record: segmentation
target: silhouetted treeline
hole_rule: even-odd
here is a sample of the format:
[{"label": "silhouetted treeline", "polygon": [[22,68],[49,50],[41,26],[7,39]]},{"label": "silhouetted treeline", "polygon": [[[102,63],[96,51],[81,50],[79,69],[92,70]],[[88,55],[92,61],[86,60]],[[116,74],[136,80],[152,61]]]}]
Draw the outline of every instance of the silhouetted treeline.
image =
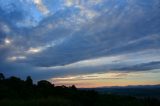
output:
[{"label": "silhouetted treeline", "polygon": [[13,76],[9,78],[5,78],[5,77],[1,72],[0,74],[0,100],[8,99],[15,100],[19,99],[26,100],[32,99],[47,98],[55,97],[58,98],[66,98],[72,100],[76,102],[79,102],[79,100],[82,105],[84,101],[84,104],[92,104],[93,100],[97,97],[98,93],[94,91],[83,91],[77,90],[77,88],[73,85],[69,87],[63,86],[65,85],[59,86],[55,86],[49,82],[45,80],[38,81],[37,84],[33,84],[33,82],[30,76],[27,77],[26,80],[22,80],[19,78]]},{"label": "silhouetted treeline", "polygon": [[69,87],[64,86],[55,86],[48,81],[44,80],[38,81],[37,84],[33,84],[32,78],[29,76],[25,79],[27,80],[22,80],[19,78],[13,76],[5,79],[5,77],[1,72],[0,75],[0,99],[9,98],[14,98],[12,99],[18,98],[25,99],[29,98],[44,97],[55,96],[59,95],[66,96],[64,95],[68,96],[77,92],[77,88],[73,85]]},{"label": "silhouetted treeline", "polygon": [[45,80],[38,81],[37,84],[33,84],[33,79],[29,76],[25,79],[27,80],[22,80],[19,78],[13,76],[8,78],[4,78],[6,77],[1,73],[0,74],[0,106],[45,106],[94,106],[142,106],[160,106],[160,102],[156,99],[149,99],[151,98],[145,99],[138,99],[134,97],[125,96],[121,96],[104,94],[99,94],[98,92],[91,90],[79,90],[73,85],[69,87],[63,86],[65,85],[60,86],[56,86]]}]

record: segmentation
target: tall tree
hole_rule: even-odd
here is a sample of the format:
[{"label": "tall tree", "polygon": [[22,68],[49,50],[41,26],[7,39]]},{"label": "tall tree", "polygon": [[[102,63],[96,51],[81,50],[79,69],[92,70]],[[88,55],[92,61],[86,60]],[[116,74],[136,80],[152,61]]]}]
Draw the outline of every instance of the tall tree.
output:
[{"label": "tall tree", "polygon": [[5,78],[5,77],[1,72],[0,74],[0,80],[4,80]]},{"label": "tall tree", "polygon": [[33,81],[31,77],[29,76],[27,76],[26,81],[25,81],[28,86],[32,86],[33,85]]}]

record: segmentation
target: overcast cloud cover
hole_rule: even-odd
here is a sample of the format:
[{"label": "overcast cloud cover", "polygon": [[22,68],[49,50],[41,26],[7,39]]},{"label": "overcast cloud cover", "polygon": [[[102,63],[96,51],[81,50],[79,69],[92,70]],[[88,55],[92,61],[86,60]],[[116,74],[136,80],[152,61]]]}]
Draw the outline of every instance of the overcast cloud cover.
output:
[{"label": "overcast cloud cover", "polygon": [[24,78],[25,76],[30,75],[35,79],[47,79],[55,77],[70,75],[74,75],[94,73],[112,72],[128,72],[145,71],[160,70],[160,0],[0,0],[0,72],[3,72],[6,76],[15,75]]}]

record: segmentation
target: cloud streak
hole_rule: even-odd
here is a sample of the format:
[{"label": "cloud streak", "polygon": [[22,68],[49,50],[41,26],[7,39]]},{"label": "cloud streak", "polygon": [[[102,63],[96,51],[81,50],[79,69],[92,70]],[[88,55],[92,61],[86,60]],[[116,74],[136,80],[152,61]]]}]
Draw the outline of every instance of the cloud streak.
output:
[{"label": "cloud streak", "polygon": [[43,13],[42,14],[46,15],[49,14],[49,11],[45,5],[44,5],[42,0],[34,0],[34,2],[39,10]]}]

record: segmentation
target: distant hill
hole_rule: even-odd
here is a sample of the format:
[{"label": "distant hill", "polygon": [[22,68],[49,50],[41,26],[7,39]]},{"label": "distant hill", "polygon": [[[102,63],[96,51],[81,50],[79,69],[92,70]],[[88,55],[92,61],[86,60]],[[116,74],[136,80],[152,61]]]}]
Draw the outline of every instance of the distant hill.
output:
[{"label": "distant hill", "polygon": [[82,88],[82,90],[94,90],[100,93],[105,94],[112,94],[121,95],[125,95],[139,97],[149,97],[156,98],[160,99],[160,85],[138,85],[136,86],[125,86],[123,87],[119,86],[107,87],[91,88]]}]

